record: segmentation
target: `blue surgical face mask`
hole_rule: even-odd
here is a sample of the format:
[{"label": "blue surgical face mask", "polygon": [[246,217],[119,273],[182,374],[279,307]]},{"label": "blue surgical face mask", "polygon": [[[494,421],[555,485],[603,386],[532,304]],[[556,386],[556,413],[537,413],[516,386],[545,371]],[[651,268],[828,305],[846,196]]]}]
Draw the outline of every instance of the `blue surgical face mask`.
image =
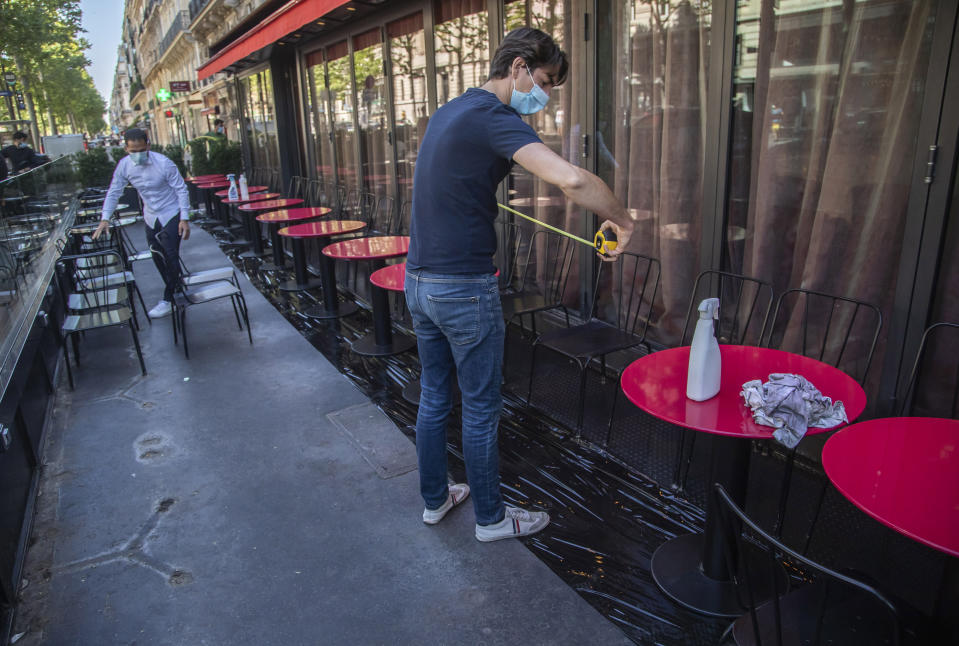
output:
[{"label": "blue surgical face mask", "polygon": [[148,159],[147,156],[149,151],[143,151],[139,152],[133,152],[129,153],[131,160],[137,165],[142,165],[146,164]]},{"label": "blue surgical face mask", "polygon": [[526,70],[530,76],[533,86],[529,92],[521,92],[516,89],[514,79],[510,105],[522,115],[530,115],[540,111],[547,105],[550,96],[539,86],[535,82],[527,65]]},{"label": "blue surgical face mask", "polygon": [[28,146],[29,145],[25,142],[20,142],[19,145],[20,148],[27,148]]}]

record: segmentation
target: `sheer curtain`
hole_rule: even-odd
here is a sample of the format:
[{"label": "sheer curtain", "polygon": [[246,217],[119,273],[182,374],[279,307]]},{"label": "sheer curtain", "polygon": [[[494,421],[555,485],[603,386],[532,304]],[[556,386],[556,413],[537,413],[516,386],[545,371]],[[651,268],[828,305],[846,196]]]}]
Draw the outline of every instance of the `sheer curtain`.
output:
[{"label": "sheer curtain", "polygon": [[[734,158],[728,233],[741,230],[742,245],[730,245],[729,268],[772,282],[777,294],[789,288],[800,287],[863,300],[878,305],[888,321],[891,310],[902,239],[930,39],[931,12],[935,3],[916,0],[841,1],[806,12],[800,4],[762,0],[758,17],[758,35],[753,59],[745,57],[737,73],[737,95],[734,110],[734,151],[749,158]],[[871,340],[867,332],[854,330],[847,353],[864,355]],[[744,38],[754,32],[755,16],[741,15],[739,29]],[[872,366],[881,365],[882,339]],[[872,381],[877,380],[879,370],[871,370]],[[747,81],[754,70],[754,85]]]},{"label": "sheer curtain", "polygon": [[651,334],[664,343],[677,343],[681,335],[691,288],[698,271],[701,230],[701,203],[705,130],[707,62],[709,53],[710,2],[682,0],[671,2],[615,2],[610,19],[613,36],[610,71],[599,83],[609,83],[611,99],[606,103],[601,92],[596,146],[600,173],[627,207],[637,226],[627,250],[659,258],[662,264],[662,281],[653,316]]}]

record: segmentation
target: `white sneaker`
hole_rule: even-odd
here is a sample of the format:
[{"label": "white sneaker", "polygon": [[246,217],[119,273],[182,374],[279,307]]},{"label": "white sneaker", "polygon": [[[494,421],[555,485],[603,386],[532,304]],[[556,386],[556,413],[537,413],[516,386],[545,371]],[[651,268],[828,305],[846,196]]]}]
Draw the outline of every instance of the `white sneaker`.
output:
[{"label": "white sneaker", "polygon": [[476,539],[483,542],[490,542],[503,539],[530,535],[540,531],[548,525],[550,521],[549,515],[545,512],[538,512],[507,506],[504,519],[498,523],[486,526],[476,525],[475,532]]},{"label": "white sneaker", "polygon": [[172,304],[169,302],[164,300],[160,300],[157,305],[148,312],[149,318],[153,319],[165,317],[170,315],[172,311]]},{"label": "white sneaker", "polygon": [[465,500],[469,495],[469,486],[466,484],[451,484],[449,487],[449,493],[447,499],[441,507],[435,510],[424,509],[423,516],[423,522],[430,525],[434,525],[444,518],[448,511]]}]

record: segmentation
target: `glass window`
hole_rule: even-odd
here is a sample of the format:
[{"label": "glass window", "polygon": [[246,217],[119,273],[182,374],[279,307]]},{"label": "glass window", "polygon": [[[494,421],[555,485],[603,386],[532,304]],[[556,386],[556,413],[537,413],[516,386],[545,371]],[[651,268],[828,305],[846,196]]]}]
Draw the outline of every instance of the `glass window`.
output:
[{"label": "glass window", "polygon": [[[587,11],[583,0],[550,1],[506,3],[504,17],[504,34],[515,28],[528,25],[548,33],[567,54],[570,64],[568,77],[565,84],[551,90],[549,102],[543,110],[524,118],[551,150],[575,165],[582,165],[581,137],[585,130],[582,98],[591,93],[591,80],[575,72],[577,58],[585,55],[582,41],[573,38],[569,22],[570,13]],[[507,179],[508,202],[511,207],[547,223],[578,235],[592,237],[592,233],[587,233],[583,208],[569,201],[558,187],[539,179],[515,163]],[[581,307],[580,299],[582,272],[580,263],[583,257],[578,247],[574,252],[564,299],[567,306],[577,310]],[[547,278],[543,273],[551,264],[544,259],[536,260],[535,254],[543,248],[540,243],[533,251],[528,277],[535,273],[537,282]],[[513,216],[503,216],[503,220],[510,221],[519,227],[523,239],[528,239],[542,228]],[[520,250],[521,259],[526,250]],[[504,256],[503,263],[510,262]]]},{"label": "glass window", "polygon": [[[936,3],[913,0],[883,0],[818,3],[813,9],[798,1],[741,5],[737,17],[741,64],[734,69],[733,140],[725,267],[772,282],[776,293],[799,287],[863,300],[879,306],[887,320],[891,318],[920,114]],[[846,348],[846,356],[866,357],[871,337],[854,329]],[[884,342],[881,338],[872,366],[881,366]],[[869,375],[878,382],[879,370],[872,369]]]},{"label": "glass window", "polygon": [[306,74],[308,87],[306,128],[313,155],[314,172],[312,176],[323,181],[335,181],[334,168],[333,143],[330,136],[332,131],[328,107],[330,94],[327,86],[325,68],[322,50],[306,56]]},{"label": "glass window", "polygon": [[357,94],[357,120],[361,156],[356,170],[359,175],[357,183],[366,191],[378,194],[390,193],[392,184],[392,152],[387,137],[389,129],[387,118],[387,96],[385,80],[382,37],[381,28],[376,28],[353,37],[353,64],[355,85]]},{"label": "glass window", "polygon": [[416,13],[386,25],[390,48],[394,109],[394,140],[396,149],[398,193],[400,203],[412,199],[412,189],[413,171],[419,145],[425,132],[428,116],[428,107],[426,85],[426,55],[422,13]]},{"label": "glass window", "polygon": [[337,162],[338,181],[349,189],[358,188],[357,177],[358,166],[354,144],[353,99],[351,69],[348,46],[346,40],[327,48],[327,66],[330,96],[333,116],[334,145]]},{"label": "glass window", "polygon": [[637,1],[612,3],[607,13],[598,15],[597,33],[610,33],[610,38],[598,38],[597,119],[594,145],[598,172],[627,207],[636,224],[629,250],[660,259],[662,279],[652,320],[651,334],[664,343],[678,343],[682,333],[691,288],[699,269],[702,212],[701,205],[705,132],[707,63],[709,56],[710,1],[704,0]]},{"label": "glass window", "polygon": [[246,137],[249,147],[252,167],[272,173],[277,178],[280,169],[271,73],[267,68],[240,80],[242,105],[246,116]]},{"label": "glass window", "polygon": [[487,80],[489,69],[489,33],[486,0],[437,0],[434,5],[434,34],[437,94],[437,105],[442,105],[461,94],[470,87],[477,87]]}]

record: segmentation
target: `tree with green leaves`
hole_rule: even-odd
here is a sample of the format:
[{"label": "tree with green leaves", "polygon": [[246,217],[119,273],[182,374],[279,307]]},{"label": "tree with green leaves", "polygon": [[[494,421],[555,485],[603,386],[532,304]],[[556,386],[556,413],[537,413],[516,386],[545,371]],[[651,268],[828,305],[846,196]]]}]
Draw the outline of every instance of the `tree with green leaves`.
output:
[{"label": "tree with green leaves", "polygon": [[[68,124],[74,132],[84,131],[98,132],[106,128],[102,116],[105,106],[85,68],[90,64],[84,54],[90,45],[82,36],[80,0],[0,0],[0,63],[5,71],[14,71],[18,77],[17,89],[23,92],[35,145],[42,132],[58,133],[59,123]],[[16,112],[9,117],[16,118]]]}]

